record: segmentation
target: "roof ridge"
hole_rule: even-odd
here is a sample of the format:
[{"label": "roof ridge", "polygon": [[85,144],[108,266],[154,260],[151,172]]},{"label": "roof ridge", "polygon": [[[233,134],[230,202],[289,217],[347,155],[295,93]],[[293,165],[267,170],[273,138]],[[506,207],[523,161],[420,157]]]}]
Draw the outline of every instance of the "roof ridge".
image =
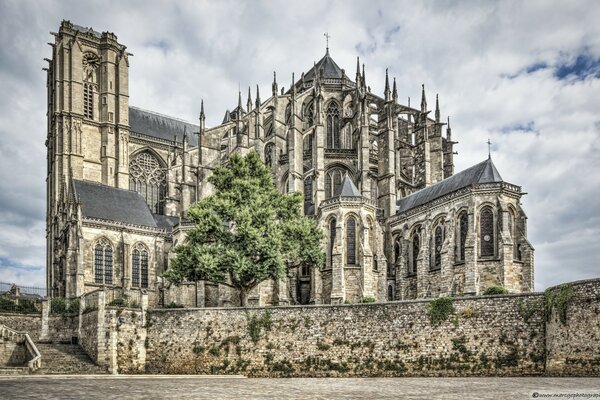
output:
[{"label": "roof ridge", "polygon": [[131,105],[129,105],[129,108],[149,113],[158,116],[185,123],[192,125],[197,126],[196,124],[178,117],[176,117],[164,114],[154,111],[146,109]]}]

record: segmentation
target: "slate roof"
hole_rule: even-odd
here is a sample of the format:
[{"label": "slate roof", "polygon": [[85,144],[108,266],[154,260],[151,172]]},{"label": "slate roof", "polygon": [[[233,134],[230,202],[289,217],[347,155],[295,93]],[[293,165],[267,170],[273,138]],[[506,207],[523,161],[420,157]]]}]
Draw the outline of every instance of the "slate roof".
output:
[{"label": "slate roof", "polygon": [[198,138],[194,132],[199,132],[199,126],[185,121],[150,111],[131,106],[129,108],[129,123],[131,131],[166,140],[173,141],[176,134],[178,142],[183,141],[183,136],[184,128],[187,128],[188,137],[189,143],[193,146],[197,146]]},{"label": "slate roof", "polygon": [[101,34],[91,28],[80,26],[81,25],[72,24],[72,28],[77,31],[85,33],[90,33],[97,37],[97,38],[101,38]]},{"label": "slate roof", "polygon": [[80,199],[82,214],[86,217],[96,218],[105,220],[157,228],[157,224],[147,204],[140,194],[134,191],[116,188],[94,182],[77,180],[73,180],[75,195]]},{"label": "slate roof", "polygon": [[338,196],[349,197],[362,197],[361,193],[355,185],[350,177],[346,174],[340,187],[334,196],[334,197]]},{"label": "slate roof", "polygon": [[331,57],[328,50],[327,51],[324,57],[315,64],[309,71],[305,73],[305,80],[313,80],[315,75],[315,66],[318,72],[322,67],[323,71],[323,78],[328,79],[342,79],[342,75],[344,75],[346,80],[351,80],[347,75],[343,74],[341,68],[337,64]]},{"label": "slate roof", "polygon": [[503,182],[502,178],[490,158],[439,182],[431,186],[418,191],[402,199],[397,202],[397,213],[401,213],[463,188],[474,184],[483,183]]},{"label": "slate roof", "polygon": [[157,214],[153,214],[153,217],[155,221],[158,228],[168,230],[166,231],[171,232],[173,227],[179,223],[180,222],[180,218],[176,216],[169,216]]}]

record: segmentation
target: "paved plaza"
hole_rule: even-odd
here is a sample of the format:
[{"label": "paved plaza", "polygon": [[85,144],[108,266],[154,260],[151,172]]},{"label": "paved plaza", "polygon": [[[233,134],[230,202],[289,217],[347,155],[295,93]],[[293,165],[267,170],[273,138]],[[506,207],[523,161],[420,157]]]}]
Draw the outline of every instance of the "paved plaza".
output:
[{"label": "paved plaza", "polygon": [[278,379],[248,379],[241,377],[156,376],[155,376],[29,376],[25,377],[0,377],[0,399],[7,399],[193,399],[277,399],[442,399],[446,400],[461,399],[531,399],[535,398],[572,399],[600,399],[600,378],[554,378],[540,377],[518,378],[352,378]]}]

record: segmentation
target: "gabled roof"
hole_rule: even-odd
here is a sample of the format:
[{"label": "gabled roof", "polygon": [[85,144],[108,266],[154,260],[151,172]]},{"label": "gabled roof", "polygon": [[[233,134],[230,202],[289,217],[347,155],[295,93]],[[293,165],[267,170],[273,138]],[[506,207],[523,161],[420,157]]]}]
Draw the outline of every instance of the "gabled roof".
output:
[{"label": "gabled roof", "polygon": [[154,219],[158,228],[164,229],[169,232],[171,232],[173,227],[179,223],[180,222],[180,218],[176,216],[170,216],[157,214],[153,214]]},{"label": "gabled roof", "polygon": [[323,78],[328,79],[342,79],[343,75],[347,80],[351,80],[347,75],[343,74],[342,69],[338,65],[331,57],[327,49],[325,56],[320,60],[309,71],[305,73],[305,80],[313,80],[315,76],[315,67],[317,72],[323,69]]},{"label": "gabled roof", "polygon": [[334,197],[340,196],[345,197],[362,197],[362,195],[349,176],[346,174],[340,187],[334,195]]},{"label": "gabled roof", "polygon": [[89,181],[73,180],[73,184],[75,195],[81,202],[81,210],[84,217],[95,218],[105,220],[157,228],[157,224],[147,204],[140,194],[134,191],[116,188],[109,186]]},{"label": "gabled roof", "polygon": [[145,110],[131,106],[129,108],[129,123],[131,131],[165,140],[173,141],[176,134],[179,143],[183,140],[184,129],[187,129],[188,139],[191,145],[196,146],[198,141],[197,135],[193,134],[199,132],[199,126],[176,118]]},{"label": "gabled roof", "polygon": [[439,182],[433,185],[418,191],[402,199],[397,202],[397,213],[401,213],[463,188],[475,184],[484,183],[503,182],[502,178],[490,158]]}]

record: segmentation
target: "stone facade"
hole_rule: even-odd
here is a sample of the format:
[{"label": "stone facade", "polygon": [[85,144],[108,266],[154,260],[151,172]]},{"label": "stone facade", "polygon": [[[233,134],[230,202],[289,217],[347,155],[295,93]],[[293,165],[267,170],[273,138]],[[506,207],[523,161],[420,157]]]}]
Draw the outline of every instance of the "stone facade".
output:
[{"label": "stone facade", "polygon": [[[335,304],[373,298],[380,301],[434,297],[440,294],[478,294],[490,284],[502,284],[515,293],[533,290],[533,249],[526,240],[526,217],[520,205],[521,188],[504,182],[489,159],[478,176],[471,169],[454,174],[454,142],[449,123],[442,121],[438,97],[431,117],[424,86],[419,108],[398,103],[398,88],[387,76],[383,97],[370,92],[364,66],[358,60],[354,80],[336,64],[329,52],[296,80],[293,75],[287,92],[274,77],[270,97],[262,101],[258,86],[253,98],[249,88],[245,106],[240,92],[236,106],[226,112],[221,125],[206,128],[204,104],[200,105],[198,125],[129,106],[129,53],[112,32],[101,33],[63,21],[55,38],[48,74],[47,285],[54,296],[76,297],[104,286],[120,288],[124,296],[139,297],[139,292],[148,292],[150,305],[179,303],[192,307],[237,305],[240,297],[228,287],[199,281],[175,288],[160,278],[173,254],[173,247],[183,242],[192,226],[186,219],[188,208],[198,199],[214,192],[207,178],[217,166],[225,164],[230,155],[256,151],[272,170],[274,182],[282,192],[303,192],[305,216],[316,218],[324,230],[327,264],[322,271],[299,267],[277,282],[263,282],[248,298],[252,305]],[[462,229],[460,223],[463,210],[469,217]],[[491,215],[481,224],[482,213]],[[421,245],[413,246],[417,235]],[[444,228],[437,237],[437,226]]]}]

